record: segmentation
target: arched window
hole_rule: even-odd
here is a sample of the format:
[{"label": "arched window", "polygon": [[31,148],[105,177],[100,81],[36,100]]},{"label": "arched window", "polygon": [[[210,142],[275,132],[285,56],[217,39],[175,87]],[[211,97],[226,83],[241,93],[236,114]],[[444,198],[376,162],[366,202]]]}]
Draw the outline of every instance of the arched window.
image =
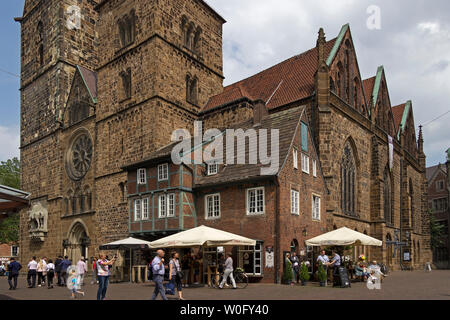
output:
[{"label": "arched window", "polygon": [[187,28],[186,39],[186,46],[189,50],[193,51],[194,47],[194,36],[195,27],[194,23],[191,22],[188,26]]},{"label": "arched window", "polygon": [[118,20],[119,34],[120,40],[122,47],[128,46],[129,45],[135,41],[136,25],[136,17],[135,12],[133,9],[130,13],[125,15]]},{"label": "arched window", "polygon": [[390,169],[386,169],[384,175],[383,193],[384,199],[384,217],[387,225],[393,225],[392,194],[392,185],[391,176],[389,170]]},{"label": "arched window", "polygon": [[341,208],[344,214],[352,216],[356,216],[356,196],[355,198],[356,190],[356,164],[351,143],[347,142],[344,148],[343,155],[341,161]]},{"label": "arched window", "polygon": [[92,194],[89,187],[86,187],[84,191],[83,197],[85,203],[84,210],[81,211],[83,212],[87,212],[92,210]]},{"label": "arched window", "polygon": [[410,213],[410,224],[411,228],[413,228],[415,227],[414,214],[414,206],[413,199],[414,195],[413,188],[412,180],[410,177],[409,182],[409,187],[408,198]]},{"label": "arched window", "polygon": [[359,82],[358,78],[355,78],[354,81],[354,89],[353,104],[355,109],[358,110],[359,110]]},{"label": "arched window", "polygon": [[37,56],[37,60],[40,66],[42,66],[44,63],[44,44],[43,46],[44,38],[44,34],[43,25],[41,21],[39,21],[37,27],[37,41],[36,41],[38,48]]},{"label": "arched window", "polygon": [[335,92],[336,94],[336,89],[334,81],[332,77],[330,77],[330,91]]},{"label": "arched window", "polygon": [[132,89],[131,91],[132,83],[131,68],[127,68],[127,70],[120,73],[120,76],[122,80],[122,89],[124,101],[126,99],[130,99],[132,95]]},{"label": "arched window", "polygon": [[198,104],[198,79],[195,77],[191,78],[191,76],[187,74],[186,79],[186,98],[187,102],[194,104]]},{"label": "arched window", "polygon": [[194,37],[193,44],[193,51],[200,55],[201,53],[201,41],[202,29],[199,27],[197,27]]}]

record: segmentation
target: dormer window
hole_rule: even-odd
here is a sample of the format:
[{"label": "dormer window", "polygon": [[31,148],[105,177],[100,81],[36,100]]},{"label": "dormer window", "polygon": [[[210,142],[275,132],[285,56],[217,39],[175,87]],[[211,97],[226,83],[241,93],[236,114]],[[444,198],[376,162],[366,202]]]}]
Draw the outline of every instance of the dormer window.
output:
[{"label": "dormer window", "polygon": [[168,164],[166,163],[167,164],[162,164],[158,166],[158,181],[167,181],[168,179]]},{"label": "dormer window", "polygon": [[218,173],[219,169],[219,165],[217,164],[207,164],[207,172],[208,176],[215,175]]},{"label": "dormer window", "polygon": [[138,184],[141,185],[145,185],[146,183],[146,169],[138,169],[137,176]]}]

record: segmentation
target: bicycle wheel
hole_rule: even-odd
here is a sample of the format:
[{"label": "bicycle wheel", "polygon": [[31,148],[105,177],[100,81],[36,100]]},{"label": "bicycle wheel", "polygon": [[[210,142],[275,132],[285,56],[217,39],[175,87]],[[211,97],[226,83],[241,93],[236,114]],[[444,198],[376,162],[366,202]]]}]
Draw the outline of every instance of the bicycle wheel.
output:
[{"label": "bicycle wheel", "polygon": [[235,274],[235,280],[237,288],[241,289],[245,289],[248,285],[248,278],[246,274],[242,273],[239,273]]}]

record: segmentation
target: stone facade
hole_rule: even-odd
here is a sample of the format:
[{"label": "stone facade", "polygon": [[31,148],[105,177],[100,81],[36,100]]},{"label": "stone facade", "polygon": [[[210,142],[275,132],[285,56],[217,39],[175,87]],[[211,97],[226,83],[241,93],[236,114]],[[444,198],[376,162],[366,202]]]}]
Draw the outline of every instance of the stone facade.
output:
[{"label": "stone facade", "polygon": [[[130,203],[127,196],[134,177],[122,169],[128,163],[138,163],[169,143],[173,129],[185,128],[192,132],[194,120],[203,120],[205,128],[224,128],[252,118],[256,101],[263,100],[271,114],[305,105],[305,121],[311,125],[311,146],[317,154],[323,182],[291,172],[280,174],[278,190],[275,182],[266,182],[268,195],[271,200],[277,188],[281,213],[290,206],[287,197],[293,184],[305,191],[303,212],[310,212],[309,192],[318,192],[322,197],[320,223],[286,215],[279,219],[279,246],[272,242],[273,226],[262,218],[256,218],[264,231],[254,236],[275,247],[277,268],[268,279],[275,280],[280,274],[283,251],[287,251],[294,238],[302,248],[306,238],[344,225],[383,240],[396,240],[408,242],[399,252],[389,243],[378,249],[360,248],[354,254],[365,253],[396,268],[402,263],[419,269],[431,259],[426,194],[425,159],[422,136],[416,137],[411,103],[403,104],[398,122],[391,106],[384,69],[380,67],[369,91],[362,81],[349,27],[345,25],[337,39],[327,43],[322,29],[315,49],[292,59],[288,63],[308,58],[308,83],[299,90],[289,90],[272,75],[251,80],[255,86],[267,83],[260,97],[253,95],[237,96],[223,87],[222,25],[226,22],[202,0],[63,0],[27,0],[22,18],[17,18],[22,28],[21,131],[22,189],[32,193],[31,204],[43,207],[48,212],[47,231],[39,240],[30,237],[29,209],[21,211],[21,260],[28,260],[32,255],[53,257],[64,253],[74,260],[84,255],[89,257],[97,253],[99,245],[134,234],[142,229],[130,223]],[[253,222],[238,224],[237,209],[224,206],[229,215],[226,224],[235,231]],[[229,186],[223,190],[224,195],[237,198],[243,187]],[[188,218],[178,229],[186,229],[203,221],[199,212],[198,220]],[[228,94],[215,108],[205,108],[213,97]],[[187,198],[200,211],[204,203],[191,193]],[[388,136],[393,137],[393,165],[390,169]],[[303,91],[306,87],[309,93],[293,99],[288,95]],[[69,28],[66,22],[73,17],[80,27]],[[411,261],[401,261],[404,252],[410,252]],[[386,213],[385,198],[389,197],[390,211]],[[160,226],[172,230],[172,223]],[[343,162],[347,173],[344,184]]]}]

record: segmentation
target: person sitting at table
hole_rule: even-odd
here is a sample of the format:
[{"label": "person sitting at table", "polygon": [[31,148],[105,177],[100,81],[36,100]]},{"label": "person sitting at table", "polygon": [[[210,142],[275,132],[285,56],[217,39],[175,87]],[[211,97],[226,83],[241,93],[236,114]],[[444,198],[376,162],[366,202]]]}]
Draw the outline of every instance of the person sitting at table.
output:
[{"label": "person sitting at table", "polygon": [[362,261],[359,261],[355,266],[355,275],[361,279],[365,281],[367,280],[370,275],[367,271],[365,266]]}]

